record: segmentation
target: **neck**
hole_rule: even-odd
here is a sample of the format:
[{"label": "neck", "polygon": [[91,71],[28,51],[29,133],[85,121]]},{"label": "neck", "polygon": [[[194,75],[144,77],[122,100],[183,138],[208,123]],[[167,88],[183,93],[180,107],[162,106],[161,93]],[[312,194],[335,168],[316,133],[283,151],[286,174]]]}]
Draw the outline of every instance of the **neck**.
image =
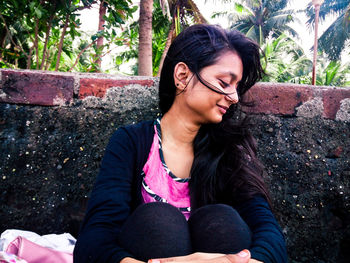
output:
[{"label": "neck", "polygon": [[193,143],[194,139],[198,132],[201,126],[200,124],[196,123],[188,117],[183,112],[179,110],[175,107],[171,107],[171,108],[163,117],[161,121],[162,141],[173,144],[187,146],[193,148]]}]

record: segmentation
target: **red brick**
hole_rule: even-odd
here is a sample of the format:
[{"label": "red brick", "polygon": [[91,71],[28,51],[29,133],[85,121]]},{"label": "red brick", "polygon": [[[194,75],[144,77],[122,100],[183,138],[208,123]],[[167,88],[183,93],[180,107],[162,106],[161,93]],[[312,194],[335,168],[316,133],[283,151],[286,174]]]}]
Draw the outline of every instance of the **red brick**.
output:
[{"label": "red brick", "polygon": [[291,115],[295,114],[295,108],[299,106],[303,103],[313,98],[314,94],[314,90],[311,86],[299,85],[292,84],[270,83],[258,83],[250,89],[248,96],[250,98],[254,101],[254,107],[245,107],[244,109],[249,112],[255,113],[276,114],[287,115]]},{"label": "red brick", "polygon": [[49,106],[58,105],[64,105],[69,103],[73,100],[74,80],[73,76],[68,76],[49,74],[40,72],[5,70],[1,70],[2,78],[2,84],[0,88],[0,102],[13,103],[41,105]]},{"label": "red brick", "polygon": [[350,98],[350,89],[348,88],[329,88],[322,91],[323,102],[324,108],[324,117],[326,118],[335,119],[337,112],[338,111],[340,107],[340,103],[343,99]]},{"label": "red brick", "polygon": [[133,79],[116,80],[110,79],[106,79],[86,78],[82,78],[81,80],[80,78],[80,83],[79,98],[82,99],[88,96],[92,96],[99,97],[101,98],[105,96],[107,90],[112,87],[123,87],[127,85],[136,84],[137,84],[150,87],[150,86],[154,85],[154,81],[150,79],[139,80]]}]

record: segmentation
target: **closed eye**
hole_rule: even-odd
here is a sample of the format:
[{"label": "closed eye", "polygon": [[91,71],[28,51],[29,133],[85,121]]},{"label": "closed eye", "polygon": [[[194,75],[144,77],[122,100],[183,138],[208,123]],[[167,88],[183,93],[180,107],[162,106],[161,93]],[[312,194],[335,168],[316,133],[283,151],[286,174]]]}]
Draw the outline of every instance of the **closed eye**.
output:
[{"label": "closed eye", "polygon": [[229,86],[229,84],[220,79],[219,80],[220,82],[223,87],[224,88],[230,87]]}]

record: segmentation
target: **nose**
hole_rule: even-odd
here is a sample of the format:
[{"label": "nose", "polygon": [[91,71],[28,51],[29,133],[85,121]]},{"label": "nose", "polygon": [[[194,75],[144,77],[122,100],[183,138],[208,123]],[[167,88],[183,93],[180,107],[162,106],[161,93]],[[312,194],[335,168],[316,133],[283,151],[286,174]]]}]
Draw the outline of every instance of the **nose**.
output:
[{"label": "nose", "polygon": [[236,91],[235,93],[228,95],[225,96],[225,99],[229,101],[231,104],[235,104],[238,103],[239,99],[238,94]]}]

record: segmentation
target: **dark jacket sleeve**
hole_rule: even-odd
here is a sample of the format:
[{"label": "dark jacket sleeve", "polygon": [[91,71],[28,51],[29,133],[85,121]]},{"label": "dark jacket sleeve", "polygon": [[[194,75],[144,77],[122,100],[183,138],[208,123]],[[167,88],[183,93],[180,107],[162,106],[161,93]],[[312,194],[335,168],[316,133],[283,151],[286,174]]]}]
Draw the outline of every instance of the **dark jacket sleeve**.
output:
[{"label": "dark jacket sleeve", "polygon": [[253,235],[252,245],[250,251],[253,259],[259,260],[265,263],[282,263],[287,262],[287,255],[284,237],[279,225],[271,211],[269,206],[265,198],[258,196],[242,204],[236,208],[239,213],[245,222],[247,223],[251,230]]},{"label": "dark jacket sleeve", "polygon": [[101,262],[106,263],[110,262],[117,263],[123,258],[131,255],[118,245],[117,238],[123,223],[129,215],[131,211],[132,191],[133,177],[137,153],[136,145],[125,128],[120,128],[112,136],[106,149],[101,168],[90,197],[86,214],[74,251],[74,262],[78,263],[85,262]]}]

